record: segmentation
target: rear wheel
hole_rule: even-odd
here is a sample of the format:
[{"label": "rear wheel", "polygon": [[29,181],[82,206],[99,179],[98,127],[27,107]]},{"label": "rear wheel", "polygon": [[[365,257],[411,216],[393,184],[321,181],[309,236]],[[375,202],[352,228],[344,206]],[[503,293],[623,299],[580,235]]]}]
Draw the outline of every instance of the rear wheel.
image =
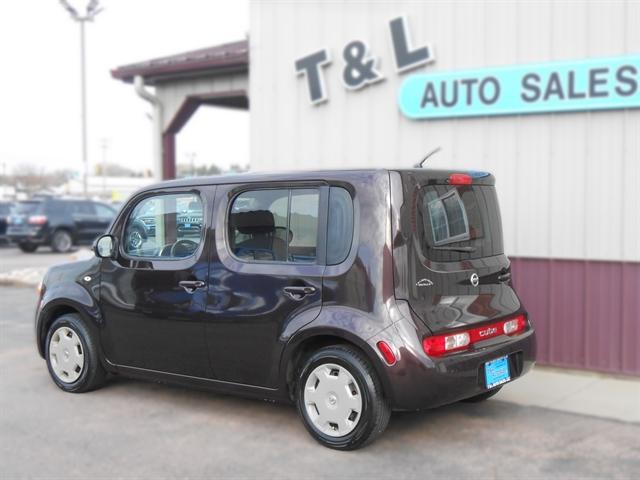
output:
[{"label": "rear wheel", "polygon": [[96,389],[103,385],[107,375],[100,361],[98,346],[97,342],[77,314],[66,314],[55,320],[49,329],[45,345],[45,356],[51,377],[58,387],[67,392],[80,393]]},{"label": "rear wheel", "polygon": [[383,395],[381,384],[368,360],[356,349],[348,346],[338,345],[323,348],[312,354],[304,363],[300,372],[296,389],[298,411],[308,431],[318,442],[328,447],[341,450],[351,450],[359,448],[371,442],[385,430],[390,416],[390,409]]},{"label": "rear wheel", "polygon": [[39,245],[30,243],[22,242],[24,243],[19,243],[18,246],[22,252],[28,253],[32,253],[36,251]]},{"label": "rear wheel", "polygon": [[73,243],[71,235],[68,231],[64,230],[57,230],[54,234],[51,241],[51,246],[54,251],[60,253],[65,253],[71,250]]},{"label": "rear wheel", "polygon": [[484,401],[492,397],[498,393],[501,390],[502,386],[499,386],[495,388],[487,391],[480,394],[463,400],[463,402],[472,403],[476,403]]}]

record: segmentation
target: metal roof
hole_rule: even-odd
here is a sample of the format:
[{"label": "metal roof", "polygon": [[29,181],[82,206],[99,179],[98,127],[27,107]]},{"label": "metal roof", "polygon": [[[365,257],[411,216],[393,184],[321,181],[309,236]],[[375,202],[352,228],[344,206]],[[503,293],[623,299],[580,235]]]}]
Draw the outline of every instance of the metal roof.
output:
[{"label": "metal roof", "polygon": [[206,74],[213,75],[237,72],[248,71],[249,60],[248,47],[248,39],[233,42],[144,61],[118,67],[111,71],[112,77],[129,83],[133,82],[133,78],[138,75],[143,76],[146,84],[151,84],[177,78],[186,78]]}]

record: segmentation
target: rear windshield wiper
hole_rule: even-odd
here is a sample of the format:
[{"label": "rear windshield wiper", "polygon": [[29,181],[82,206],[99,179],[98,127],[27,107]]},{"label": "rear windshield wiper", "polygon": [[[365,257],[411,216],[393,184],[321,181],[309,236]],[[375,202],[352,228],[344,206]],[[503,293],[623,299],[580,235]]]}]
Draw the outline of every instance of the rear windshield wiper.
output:
[{"label": "rear windshield wiper", "polygon": [[467,247],[461,246],[455,247],[457,246],[433,246],[432,249],[437,250],[451,251],[462,252],[468,253],[473,252],[477,249],[476,248],[471,246]]}]

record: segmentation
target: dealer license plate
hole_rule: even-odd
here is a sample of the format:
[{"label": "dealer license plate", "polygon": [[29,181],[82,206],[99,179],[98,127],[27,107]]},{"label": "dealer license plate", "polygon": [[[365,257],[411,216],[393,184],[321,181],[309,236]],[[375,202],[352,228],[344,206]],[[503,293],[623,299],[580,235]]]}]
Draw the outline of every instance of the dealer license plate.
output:
[{"label": "dealer license plate", "polygon": [[508,357],[504,356],[485,363],[485,374],[486,388],[489,389],[510,381],[510,375]]}]

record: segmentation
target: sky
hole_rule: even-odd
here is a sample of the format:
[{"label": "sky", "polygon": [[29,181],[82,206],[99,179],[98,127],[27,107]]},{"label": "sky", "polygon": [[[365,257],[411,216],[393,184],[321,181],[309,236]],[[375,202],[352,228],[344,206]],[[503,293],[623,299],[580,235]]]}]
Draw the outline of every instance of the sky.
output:
[{"label": "sky", "polygon": [[[103,159],[139,170],[150,169],[152,153],[150,106],[135,94],[133,86],[111,78],[110,70],[121,65],[246,38],[249,28],[249,0],[100,0],[104,9],[87,28],[88,141],[90,172]],[[0,10],[0,170],[9,173],[26,164],[51,170],[66,168],[82,172],[81,154],[79,28],[57,0],[2,1]],[[201,107],[177,138],[177,163],[190,163],[190,154],[195,153],[195,165],[214,164],[224,168],[233,163],[247,164],[249,156],[249,112]],[[69,0],[72,5],[82,7],[89,0]],[[229,133],[215,139],[209,132],[221,132],[224,128]]]}]

